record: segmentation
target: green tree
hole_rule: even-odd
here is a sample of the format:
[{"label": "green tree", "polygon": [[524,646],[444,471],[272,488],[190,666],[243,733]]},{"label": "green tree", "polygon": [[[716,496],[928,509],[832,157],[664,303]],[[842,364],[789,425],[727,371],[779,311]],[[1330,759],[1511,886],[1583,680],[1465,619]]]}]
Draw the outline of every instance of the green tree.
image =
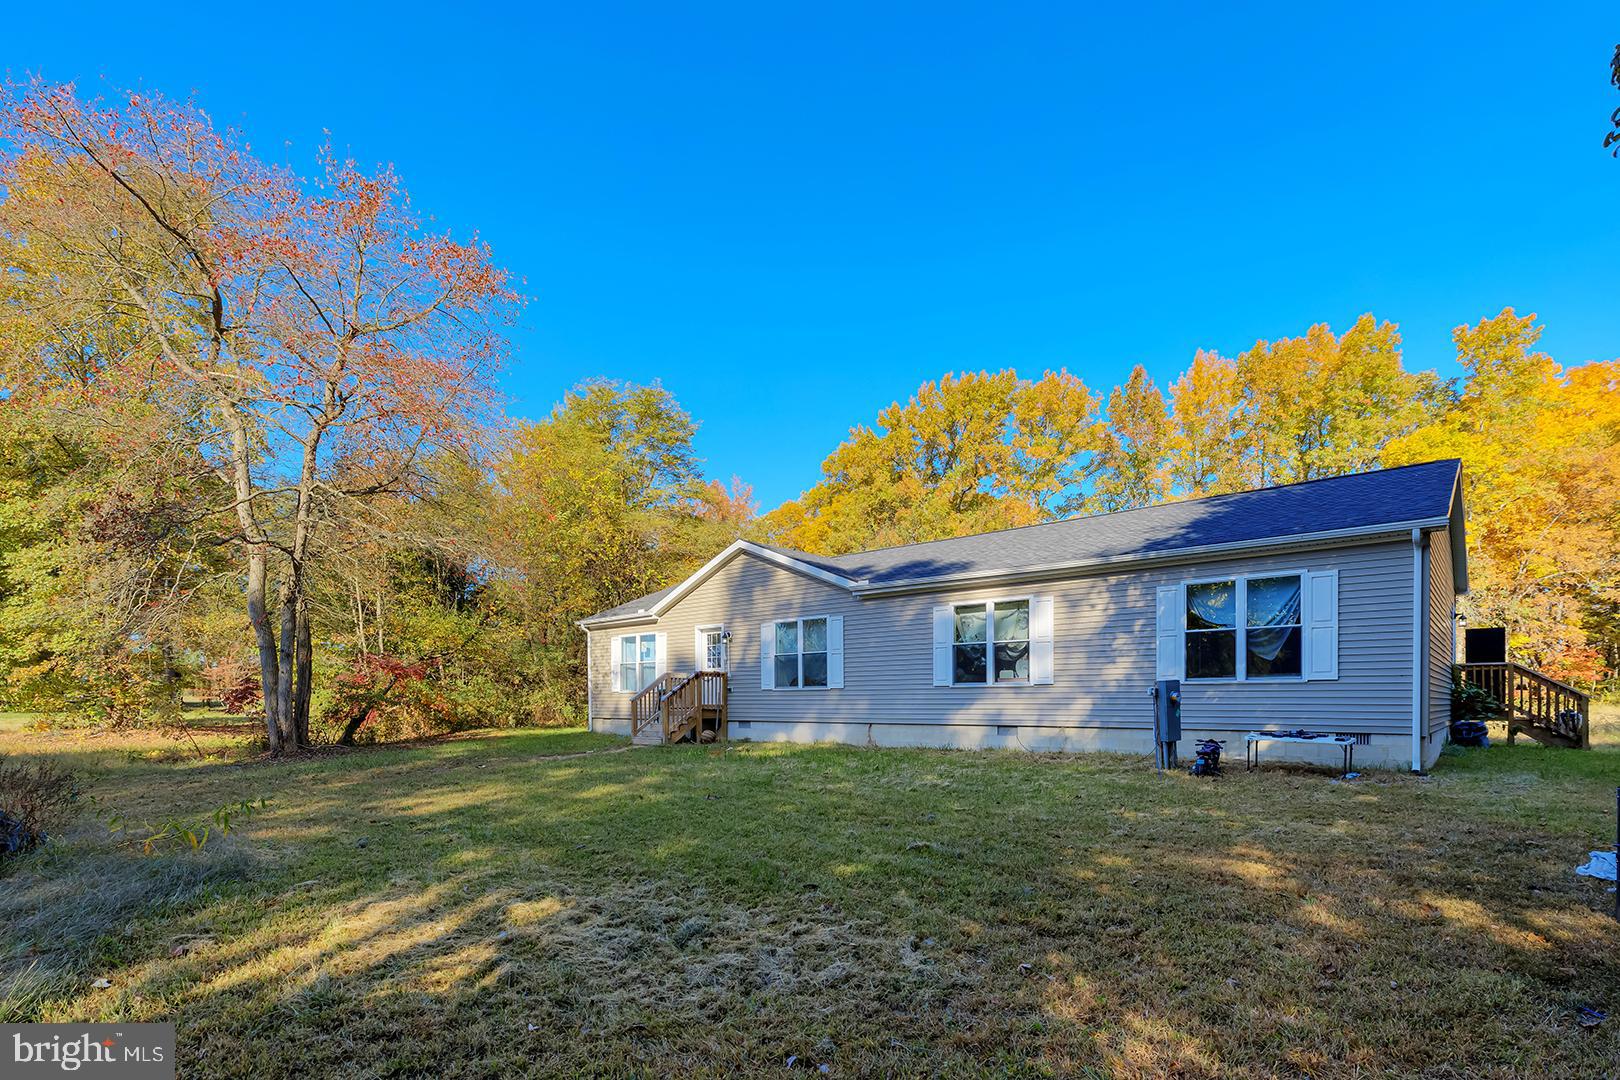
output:
[{"label": "green tree", "polygon": [[1325,323],[1312,326],[1303,337],[1259,342],[1236,359],[1241,392],[1240,422],[1246,486],[1263,486],[1322,478],[1375,467],[1387,442],[1416,428],[1430,416],[1435,405],[1438,382],[1432,373],[1412,374],[1403,369],[1399,329],[1366,314],[1340,338]]},{"label": "green tree", "polygon": [[577,619],[679,581],[752,527],[752,494],[738,482],[729,490],[704,480],[691,445],[697,424],[664,388],[593,381],[572,390],[545,421],[517,426],[494,465],[495,490],[485,551],[502,573],[498,586],[520,624],[540,682],[573,695],[583,688],[585,657]]},{"label": "green tree", "polygon": [[1620,362],[1593,363],[1565,371],[1537,347],[1542,331],[1534,315],[1519,316],[1509,307],[1496,316],[1454,329],[1457,358],[1465,373],[1448,407],[1425,426],[1392,441],[1383,455],[1389,465],[1454,456],[1464,460],[1471,587],[1463,609],[1473,624],[1507,626],[1517,655],[1554,675],[1590,684],[1600,680],[1615,649],[1610,613],[1620,591]]},{"label": "green tree", "polygon": [[189,629],[231,594],[229,563],[204,508],[223,494],[220,485],[208,473],[187,469],[189,461],[170,452],[175,436],[160,411],[146,414],[148,439],[110,441],[90,425],[34,425],[29,410],[0,410],[0,696],[33,709],[70,712],[117,723],[174,711],[183,679],[195,671],[199,657]]},{"label": "green tree", "polygon": [[923,385],[905,405],[894,403],[881,412],[874,427],[859,426],[822,464],[823,480],[802,496],[767,515],[763,525],[770,537],[793,548],[827,554],[942,538],[1036,522],[1083,507],[1101,439],[1095,398],[1080,379],[1065,372],[1046,372],[1040,380],[1023,380],[1012,370],[951,375]]},{"label": "green tree", "polygon": [[1215,353],[1198,350],[1191,365],[1170,388],[1171,431],[1168,452],[1170,482],[1176,494],[1193,497],[1233,491],[1244,487],[1239,416],[1241,393],[1236,363]]},{"label": "green tree", "polygon": [[1164,397],[1141,365],[1135,366],[1123,387],[1116,387],[1108,399],[1107,423],[1096,483],[1096,496],[1103,510],[1112,511],[1130,509],[1164,501],[1171,491],[1171,468],[1169,462],[1172,437],[1171,423]]}]

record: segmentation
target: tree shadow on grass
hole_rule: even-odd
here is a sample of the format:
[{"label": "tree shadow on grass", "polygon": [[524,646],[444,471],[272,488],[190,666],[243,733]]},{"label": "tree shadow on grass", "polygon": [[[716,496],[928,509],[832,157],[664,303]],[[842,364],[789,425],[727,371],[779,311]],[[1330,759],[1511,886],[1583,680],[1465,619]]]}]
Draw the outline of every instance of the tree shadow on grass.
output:
[{"label": "tree shadow on grass", "polygon": [[218,898],[222,891],[250,877],[255,859],[235,845],[216,844],[203,851],[167,851],[146,857],[128,844],[114,843],[103,830],[90,825],[52,842],[43,849],[9,861],[0,877],[0,1023],[21,1022],[39,1013],[53,999],[70,999],[87,988],[95,968],[115,965],[129,958],[123,951],[126,928],[132,920],[162,918],[166,912],[188,910]]},{"label": "tree shadow on grass", "polygon": [[[192,903],[178,919],[148,916],[108,990],[59,1004],[56,1015],[180,1020],[186,1072],[210,1075],[464,1076],[580,1072],[606,1075],[760,1071],[799,1057],[843,1073],[1083,1072],[1119,1076],[1421,1074],[1442,1061],[1458,1075],[1498,1071],[1577,1075],[1616,1050],[1617,1025],[1580,1032],[1565,1015],[1580,1000],[1600,1001],[1620,980],[1615,939],[1573,884],[1551,880],[1559,856],[1538,827],[1508,828],[1470,816],[1467,800],[1403,777],[1345,786],[1315,775],[1261,774],[1208,784],[1154,775],[1133,759],[783,747],[657,750],[548,762],[498,746],[279,768],[284,809],[249,827],[274,869],[225,897]],[[189,769],[170,798],[219,788]],[[164,946],[176,936],[211,942],[173,958]]]}]

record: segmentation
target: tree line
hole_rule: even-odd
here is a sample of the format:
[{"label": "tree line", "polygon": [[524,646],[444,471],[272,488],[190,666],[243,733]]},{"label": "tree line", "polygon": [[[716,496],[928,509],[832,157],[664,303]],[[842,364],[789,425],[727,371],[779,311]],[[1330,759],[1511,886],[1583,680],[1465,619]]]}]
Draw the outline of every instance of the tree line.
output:
[{"label": "tree line", "polygon": [[1557,676],[1591,687],[1612,678],[1620,653],[1616,608],[1620,585],[1620,360],[1562,368],[1538,348],[1541,325],[1510,308],[1453,332],[1459,378],[1405,370],[1398,327],[1365,315],[1340,336],[1321,323],[1298,337],[1259,341],[1233,359],[1201,350],[1165,393],[1139,365],[1104,397],[1062,370],[1029,380],[1009,371],[948,375],[880,413],[874,425],[857,427],[823,464],[821,481],[803,495],[763,516],[761,534],[792,548],[834,554],[1034,523],[1077,513],[1104,512],[1449,457],[1463,459],[1472,588],[1462,607],[1471,624],[1508,626],[1519,657]]},{"label": "tree line", "polygon": [[188,692],[261,716],[271,750],[473,726],[582,720],[585,664],[578,618],[677,581],[740,536],[826,554],[917,541],[1452,455],[1466,459],[1476,621],[1508,624],[1524,657],[1566,678],[1597,684],[1616,668],[1620,375],[1613,361],[1563,369],[1539,351],[1536,318],[1507,311],[1455,331],[1460,379],[1404,369],[1398,327],[1366,315],[1338,336],[1325,325],[1227,357],[1204,351],[1163,391],[1140,366],[1104,396],[1071,372],[946,374],[849,433],[809,492],[761,516],[747,485],[707,478],[692,445],[697,423],[664,388],[596,381],[571,389],[545,419],[514,422],[491,404],[521,295],[486,246],[418,219],[397,177],[320,151],[312,178],[265,160],[194,107],[139,93],[108,103],[38,81],[8,87],[0,123],[0,704],[113,724],[172,717]]}]

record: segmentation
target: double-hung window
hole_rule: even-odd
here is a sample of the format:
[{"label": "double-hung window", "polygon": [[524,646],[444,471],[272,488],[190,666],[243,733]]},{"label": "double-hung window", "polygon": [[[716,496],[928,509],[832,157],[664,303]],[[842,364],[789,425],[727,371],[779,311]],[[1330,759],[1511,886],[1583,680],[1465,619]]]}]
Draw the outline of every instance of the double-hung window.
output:
[{"label": "double-hung window", "polygon": [[618,691],[635,694],[657,679],[657,635],[653,633],[625,635],[619,639],[620,654],[618,658]]},{"label": "double-hung window", "polygon": [[1030,681],[1030,600],[1020,599],[955,605],[952,656],[952,682],[958,685]]},{"label": "double-hung window", "polygon": [[1300,574],[1278,574],[1189,583],[1185,588],[1185,675],[1186,679],[1297,678],[1302,677],[1302,580]]},{"label": "double-hung window", "polygon": [[1277,677],[1299,677],[1302,672],[1302,582],[1298,574],[1271,577],[1252,577],[1245,580],[1245,657],[1246,675],[1250,678]]},{"label": "double-hung window", "polygon": [[775,622],[774,627],[774,661],[775,669],[774,688],[828,688],[828,621],[825,616]]}]

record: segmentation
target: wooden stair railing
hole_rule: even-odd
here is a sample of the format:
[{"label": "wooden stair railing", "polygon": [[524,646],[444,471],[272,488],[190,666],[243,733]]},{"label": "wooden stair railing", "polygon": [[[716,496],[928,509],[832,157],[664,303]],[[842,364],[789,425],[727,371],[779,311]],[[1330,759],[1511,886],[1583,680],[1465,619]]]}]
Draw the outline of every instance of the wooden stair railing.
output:
[{"label": "wooden stair railing", "polygon": [[724,718],[727,673],[721,671],[698,671],[679,680],[664,693],[662,700],[663,719],[662,724],[664,743],[676,742],[690,731],[697,735],[706,712],[714,714],[720,733],[725,731]]},{"label": "wooden stair railing", "polygon": [[643,730],[660,721],[662,716],[661,703],[663,694],[678,677],[672,674],[665,674],[657,678],[633,697],[631,703],[631,717],[632,737],[641,734]]},{"label": "wooden stair railing", "polygon": [[678,740],[697,713],[699,699],[692,691],[697,682],[697,674],[686,676],[671,686],[661,700],[663,742],[668,743]]},{"label": "wooden stair railing", "polygon": [[1586,749],[1590,747],[1589,694],[1514,662],[1461,664],[1459,670],[1463,681],[1489,692],[1501,706],[1503,719],[1508,723],[1508,741],[1511,745],[1516,734],[1522,733],[1544,744]]},{"label": "wooden stair railing", "polygon": [[661,676],[633,698],[631,705],[633,738],[656,729],[661,742],[676,742],[690,731],[697,733],[704,718],[716,719],[718,733],[723,736],[727,729],[727,704],[728,674],[723,671],[700,671],[688,675],[668,674]]}]

